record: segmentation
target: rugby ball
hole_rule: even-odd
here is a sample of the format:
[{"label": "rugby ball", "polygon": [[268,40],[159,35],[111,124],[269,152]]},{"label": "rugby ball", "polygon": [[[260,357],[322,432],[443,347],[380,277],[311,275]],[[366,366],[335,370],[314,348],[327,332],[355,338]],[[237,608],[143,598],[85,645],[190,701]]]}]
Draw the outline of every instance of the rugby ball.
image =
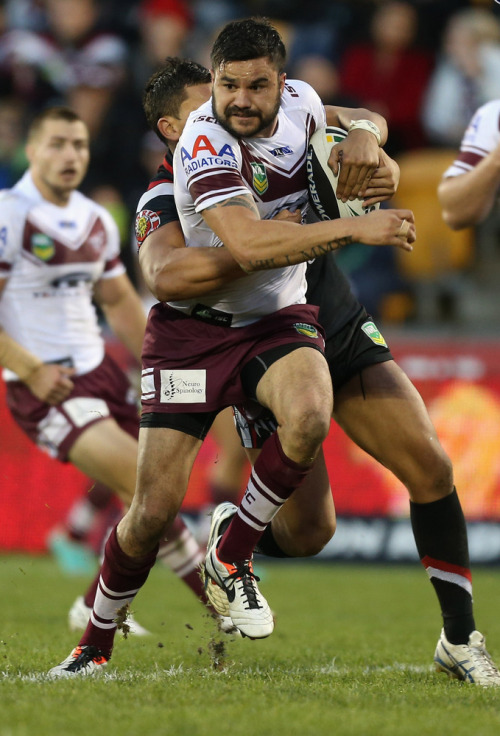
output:
[{"label": "rugby ball", "polygon": [[338,179],[328,165],[328,161],[332,146],[343,141],[347,135],[347,131],[333,126],[317,129],[310,139],[307,156],[307,170],[309,201],[317,217],[322,220],[332,220],[344,217],[354,217],[365,214],[379,208],[379,203],[367,208],[362,207],[362,199],[344,202],[337,198],[336,193]]}]

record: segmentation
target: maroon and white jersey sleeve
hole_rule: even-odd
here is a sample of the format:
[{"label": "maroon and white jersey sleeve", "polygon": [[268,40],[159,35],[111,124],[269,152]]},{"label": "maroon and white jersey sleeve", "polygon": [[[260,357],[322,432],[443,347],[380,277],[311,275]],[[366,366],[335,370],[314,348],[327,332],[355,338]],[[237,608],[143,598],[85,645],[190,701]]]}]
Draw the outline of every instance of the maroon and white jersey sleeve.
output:
[{"label": "maroon and white jersey sleeve", "polygon": [[[45,362],[63,361],[75,367],[78,374],[86,373],[96,367],[104,357],[104,346],[92,298],[94,284],[99,280],[121,275],[126,272],[119,256],[119,234],[114,221],[106,210],[78,192],[73,193],[67,206],[59,207],[44,200],[27,172],[14,188],[0,193],[0,279],[7,280],[0,299],[0,323],[7,333]],[[16,377],[6,370],[5,377],[8,381]]]},{"label": "maroon and white jersey sleeve", "polygon": [[[221,127],[213,116],[211,99],[190,115],[174,155],[174,194],[180,220],[188,247],[220,247],[222,243],[206,224],[202,215],[203,210],[219,202],[241,195],[252,196],[262,219],[270,219],[284,209],[300,209],[305,217],[308,207],[306,157],[309,139],[316,129],[327,125],[324,108],[316,92],[307,84],[299,81],[289,81],[283,93],[275,132],[270,138],[250,138],[240,141]],[[291,267],[259,272],[232,283],[203,299],[204,304],[221,311],[232,313],[232,326],[242,326],[284,307],[305,301],[305,264]],[[183,300],[169,303],[175,308],[190,313],[197,300]]]},{"label": "maroon and white jersey sleeve", "polygon": [[472,170],[477,164],[500,144],[500,100],[495,100],[484,105],[477,110],[464,134],[459,152],[454,162],[444,173],[445,178],[456,176]]}]

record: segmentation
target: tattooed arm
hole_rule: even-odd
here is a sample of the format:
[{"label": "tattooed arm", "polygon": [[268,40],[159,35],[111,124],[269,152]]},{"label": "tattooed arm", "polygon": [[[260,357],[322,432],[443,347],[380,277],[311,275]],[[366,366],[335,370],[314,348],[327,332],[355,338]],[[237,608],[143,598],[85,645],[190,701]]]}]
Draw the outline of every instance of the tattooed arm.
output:
[{"label": "tattooed arm", "polygon": [[[241,278],[246,275],[228,250],[223,246],[218,248],[208,247],[187,248],[179,221],[173,221],[150,233],[141,246],[139,252],[139,263],[147,286],[159,301],[165,301],[201,297],[237,278]],[[275,215],[277,220],[300,223],[301,219],[300,209],[295,212],[284,210]]]},{"label": "tattooed arm", "polygon": [[[392,245],[407,250],[412,250],[411,244],[415,239],[414,217],[410,210],[381,210],[356,218],[342,218],[337,220],[303,225],[277,220],[261,220],[251,195],[241,195],[222,201],[204,210],[202,214],[207,224],[222,241],[243,270],[247,272],[290,266],[316,258],[352,242],[359,242],[369,245]],[[400,230],[404,219],[412,224],[403,237]]]}]

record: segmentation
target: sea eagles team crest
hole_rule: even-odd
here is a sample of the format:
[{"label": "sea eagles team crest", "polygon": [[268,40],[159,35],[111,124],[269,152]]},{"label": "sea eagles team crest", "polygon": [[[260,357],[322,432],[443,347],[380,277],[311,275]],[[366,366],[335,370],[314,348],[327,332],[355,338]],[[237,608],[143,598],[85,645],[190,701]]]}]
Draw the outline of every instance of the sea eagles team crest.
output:
[{"label": "sea eagles team crest", "polygon": [[252,162],[251,165],[253,172],[253,178],[252,185],[256,192],[260,195],[264,194],[267,190],[269,185],[265,166],[263,164]]},{"label": "sea eagles team crest", "polygon": [[362,324],[361,328],[365,333],[372,341],[378,345],[381,345],[385,347],[388,347],[386,342],[376,326],[373,321],[369,321]]},{"label": "sea eagles team crest", "polygon": [[44,233],[34,233],[31,238],[31,251],[36,257],[45,262],[50,260],[55,254],[55,245],[53,239]]},{"label": "sea eagles team crest", "polygon": [[145,209],[137,214],[135,224],[135,233],[138,244],[141,245],[148,234],[158,228],[160,224],[160,217],[156,212]]}]

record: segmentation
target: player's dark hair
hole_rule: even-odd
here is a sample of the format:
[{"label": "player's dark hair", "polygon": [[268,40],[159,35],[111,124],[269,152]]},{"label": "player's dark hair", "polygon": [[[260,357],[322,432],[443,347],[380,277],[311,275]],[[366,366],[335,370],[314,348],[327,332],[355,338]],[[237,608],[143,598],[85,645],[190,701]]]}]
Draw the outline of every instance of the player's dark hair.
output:
[{"label": "player's dark hair", "polygon": [[35,116],[29,126],[27,139],[30,140],[38,134],[45,121],[50,120],[62,120],[69,123],[80,122],[81,118],[75,111],[68,107],[64,106],[53,106],[44,109]]},{"label": "player's dark hair", "polygon": [[211,82],[211,76],[209,70],[196,62],[175,57],[167,57],[161,67],[151,76],[146,85],[143,95],[143,108],[149,125],[163,143],[167,143],[166,139],[162,136],[157,126],[158,120],[164,116],[170,116],[178,118],[181,104],[187,97],[186,88]]},{"label": "player's dark hair", "polygon": [[236,61],[245,61],[264,57],[268,58],[277,69],[279,73],[283,72],[286,59],[286,49],[279,33],[266,18],[249,18],[230,22],[221,30],[212,47],[211,58],[212,68],[215,70],[226,63]]}]

